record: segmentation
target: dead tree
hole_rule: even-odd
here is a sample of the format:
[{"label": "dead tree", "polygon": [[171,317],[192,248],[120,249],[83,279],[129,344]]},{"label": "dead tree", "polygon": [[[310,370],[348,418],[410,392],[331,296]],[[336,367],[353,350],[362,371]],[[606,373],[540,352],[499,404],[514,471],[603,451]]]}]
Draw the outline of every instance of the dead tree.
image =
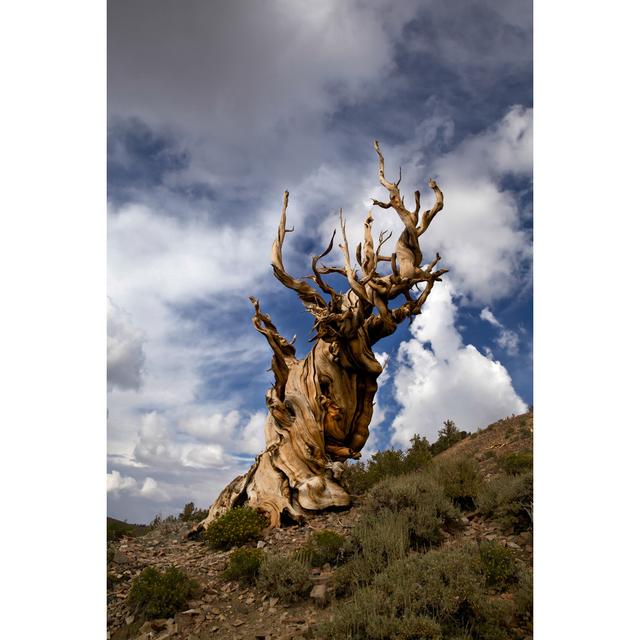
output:
[{"label": "dead tree", "polygon": [[[306,513],[332,507],[347,507],[351,499],[339,482],[344,463],[348,458],[357,459],[368,438],[378,378],[383,369],[371,350],[374,343],[393,333],[402,321],[418,314],[436,282],[440,281],[447,269],[434,270],[440,259],[439,254],[427,265],[423,265],[419,240],[443,206],[443,194],[433,179],[428,182],[435,195],[435,205],[420,215],[420,191],[415,191],[415,209],[407,210],[399,190],[400,179],[394,183],[385,178],[384,159],[377,141],[373,144],[378,157],[380,182],[389,192],[389,202],[372,201],[376,207],[395,210],[404,226],[393,253],[387,256],[380,251],[392,234],[381,232],[376,248],[372,235],[373,216],[371,211],[364,222],[364,241],[355,250],[357,268],[352,262],[344,218],[340,211],[342,266],[326,266],[319,262],[333,250],[335,231],[325,251],[311,259],[313,275],[296,279],[285,270],[282,253],[286,234],[294,230],[287,228],[288,195],[286,191],[276,239],[272,251],[272,265],[275,276],[284,286],[295,291],[308,312],[314,317],[312,348],[304,359],[297,359],[294,344],[283,337],[255,298],[250,298],[255,310],[253,325],[267,340],[273,352],[272,366],[275,382],[265,395],[269,413],[265,426],[266,447],[245,475],[237,477],[225,488],[211,507],[208,515],[193,531],[200,530],[232,507],[245,504],[265,513],[272,527],[280,526],[284,514],[296,521],[303,520]],[[327,281],[326,274],[339,274],[347,280],[349,287],[346,293],[336,291]],[[391,306],[396,298],[402,298],[402,304]]]}]

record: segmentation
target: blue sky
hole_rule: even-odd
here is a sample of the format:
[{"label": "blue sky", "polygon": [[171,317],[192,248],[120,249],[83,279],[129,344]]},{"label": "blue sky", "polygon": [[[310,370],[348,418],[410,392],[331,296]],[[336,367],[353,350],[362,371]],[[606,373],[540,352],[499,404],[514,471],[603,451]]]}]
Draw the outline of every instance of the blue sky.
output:
[{"label": "blue sky", "polygon": [[[422,241],[426,261],[438,250],[450,272],[432,294],[421,316],[375,346],[386,364],[367,453],[392,445],[403,446],[416,431],[433,439],[443,419],[453,418],[460,427],[473,430],[532,403],[532,19],[530,2],[390,2],[167,2],[110,0],[108,8],[108,335],[108,515],[144,523],[158,513],[174,513],[190,500],[203,507],[261,451],[265,391],[271,383],[269,349],[252,327],[249,295],[257,296],[284,336],[296,334],[301,355],[312,324],[293,293],[282,288],[270,273],[269,258],[285,188],[291,192],[289,218],[297,231],[286,238],[285,265],[298,276],[309,273],[309,255],[325,247],[343,207],[351,237],[357,239],[371,197],[380,197],[372,139],[379,138],[391,176],[402,164],[404,193],[422,190],[424,207],[430,204],[427,178],[436,177],[445,195],[445,208]],[[376,229],[400,229],[391,212],[374,210]]]}]

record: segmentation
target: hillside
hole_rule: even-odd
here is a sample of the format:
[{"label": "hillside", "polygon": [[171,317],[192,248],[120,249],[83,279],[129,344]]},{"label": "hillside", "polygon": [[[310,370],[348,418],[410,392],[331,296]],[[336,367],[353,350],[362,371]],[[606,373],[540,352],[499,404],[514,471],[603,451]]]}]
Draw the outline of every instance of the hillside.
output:
[{"label": "hillside", "polygon": [[[231,638],[236,639],[365,638],[520,640],[531,637],[531,572],[533,553],[530,468],[533,434],[533,414],[529,413],[501,420],[459,442],[416,469],[382,480],[356,499],[353,507],[347,511],[327,513],[309,518],[304,525],[264,531],[261,539],[245,544],[248,549],[262,548],[267,558],[260,567],[261,583],[235,581],[222,574],[234,554],[233,550],[213,550],[201,541],[186,541],[189,524],[174,521],[159,524],[142,536],[121,538],[109,545],[107,605],[109,640]],[[174,565],[199,582],[200,589],[172,617],[149,620],[132,612],[127,596],[136,577],[149,565],[162,570]],[[321,560],[315,562],[312,550],[322,550]],[[405,577],[415,571],[415,585]],[[408,464],[409,453],[400,460],[399,464]],[[338,536],[319,535],[323,531],[335,532]],[[330,546],[338,540],[339,549]]]}]

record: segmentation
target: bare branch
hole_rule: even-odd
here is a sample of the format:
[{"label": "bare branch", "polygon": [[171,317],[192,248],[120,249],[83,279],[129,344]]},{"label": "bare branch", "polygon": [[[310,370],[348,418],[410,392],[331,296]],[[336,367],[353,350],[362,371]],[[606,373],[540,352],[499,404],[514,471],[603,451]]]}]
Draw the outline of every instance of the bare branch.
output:
[{"label": "bare branch", "polygon": [[350,256],[348,242],[346,232],[346,224],[343,215],[342,209],[340,209],[340,222],[343,239],[343,244],[339,245],[344,255],[346,275],[350,286],[354,293],[360,298],[370,303],[365,290],[361,283],[358,280],[351,266]]},{"label": "bare branch", "polygon": [[434,206],[430,210],[423,212],[420,225],[417,230],[418,236],[422,235],[427,229],[438,212],[442,210],[444,205],[443,200],[443,194],[436,182],[432,179],[430,179],[428,185],[434,192],[436,199]]},{"label": "bare branch", "polygon": [[275,380],[275,388],[277,395],[281,400],[284,396],[284,391],[288,377],[290,364],[295,360],[295,347],[280,334],[268,315],[261,313],[259,302],[255,297],[251,296],[249,299],[254,307],[255,313],[252,319],[255,329],[265,336],[273,352],[272,364]]},{"label": "bare branch", "polygon": [[328,245],[324,252],[317,256],[313,256],[312,261],[312,268],[315,276],[309,276],[321,289],[321,290],[330,295],[332,299],[338,296],[337,292],[322,279],[321,274],[326,272],[319,270],[317,266],[318,261],[330,253],[332,249],[336,231],[334,229],[332,236]]},{"label": "bare branch", "polygon": [[392,191],[397,191],[397,185],[386,180],[384,173],[384,158],[380,150],[379,143],[377,140],[374,140],[374,147],[379,159],[379,170],[378,172],[380,183],[391,192]]},{"label": "bare branch", "polygon": [[318,292],[306,282],[302,279],[296,279],[289,275],[284,268],[282,256],[282,248],[285,238],[286,233],[294,231],[286,228],[286,212],[288,204],[289,192],[285,191],[284,196],[284,200],[277,237],[272,248],[272,265],[276,278],[286,286],[296,292],[306,308],[314,315],[317,315],[320,310],[326,307],[326,302]]}]

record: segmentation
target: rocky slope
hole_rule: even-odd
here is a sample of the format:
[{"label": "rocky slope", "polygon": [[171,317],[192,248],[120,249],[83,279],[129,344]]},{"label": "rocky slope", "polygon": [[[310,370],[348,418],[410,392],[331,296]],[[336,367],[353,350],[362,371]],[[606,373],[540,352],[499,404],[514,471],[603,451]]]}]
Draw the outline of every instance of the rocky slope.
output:
[{"label": "rocky slope", "polygon": [[[332,570],[329,565],[312,571],[312,580],[317,587],[312,593],[313,597],[296,604],[288,605],[253,588],[225,581],[221,576],[231,552],[211,551],[202,542],[185,540],[189,525],[180,523],[165,523],[140,537],[125,537],[111,544],[113,558],[108,564],[107,619],[109,640],[143,639],[148,640],[195,640],[217,638],[262,640],[312,638],[314,624],[331,617],[332,583]],[[131,615],[127,608],[126,597],[132,581],[147,565],[165,569],[173,564],[198,580],[202,588],[201,596],[189,603],[189,608],[168,620],[141,621]],[[533,415],[529,413],[499,421],[465,439],[439,455],[444,458],[460,455],[471,456],[477,461],[483,474],[488,478],[498,473],[501,459],[510,454],[531,450],[533,434]],[[332,530],[348,537],[358,515],[358,504],[347,511],[326,513],[310,518],[306,524],[269,531],[259,545],[269,552],[288,553],[304,545],[313,531],[320,529]],[[461,539],[472,541],[495,540],[512,549],[522,563],[531,566],[533,557],[533,536],[529,531],[515,535],[475,512],[468,512],[463,516],[461,531],[446,535],[445,546],[454,544]],[[522,630],[523,638],[529,637],[527,630]]]}]

